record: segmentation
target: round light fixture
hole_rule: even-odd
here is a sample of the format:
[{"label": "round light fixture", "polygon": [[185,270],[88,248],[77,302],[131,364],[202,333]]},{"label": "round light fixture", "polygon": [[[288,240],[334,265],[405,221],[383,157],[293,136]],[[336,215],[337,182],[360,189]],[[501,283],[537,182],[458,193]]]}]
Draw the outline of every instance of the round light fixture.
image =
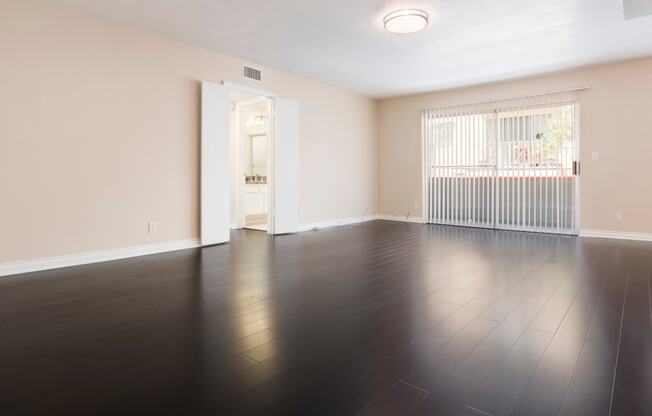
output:
[{"label": "round light fixture", "polygon": [[400,9],[392,12],[386,15],[383,20],[384,26],[389,32],[399,34],[407,34],[416,32],[425,28],[428,23],[428,15],[425,11],[417,9]]}]

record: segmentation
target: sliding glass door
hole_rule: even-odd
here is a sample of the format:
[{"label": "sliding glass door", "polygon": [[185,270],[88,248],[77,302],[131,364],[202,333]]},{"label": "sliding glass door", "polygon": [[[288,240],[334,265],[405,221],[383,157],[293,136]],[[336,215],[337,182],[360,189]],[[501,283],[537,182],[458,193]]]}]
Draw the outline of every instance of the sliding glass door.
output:
[{"label": "sliding glass door", "polygon": [[577,234],[577,216],[578,144],[576,103],[567,99],[563,102],[513,103],[490,103],[422,111],[422,127],[423,131],[425,216],[428,223],[569,234]]}]

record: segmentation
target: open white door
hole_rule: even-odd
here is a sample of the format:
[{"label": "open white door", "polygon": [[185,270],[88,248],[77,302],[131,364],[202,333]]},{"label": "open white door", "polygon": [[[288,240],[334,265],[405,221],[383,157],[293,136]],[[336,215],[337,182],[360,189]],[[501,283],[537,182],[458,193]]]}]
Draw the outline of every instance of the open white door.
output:
[{"label": "open white door", "polygon": [[203,81],[201,91],[201,172],[200,177],[201,185],[201,224],[200,229],[202,246],[224,243],[229,241],[230,218],[229,155],[229,92],[227,88],[215,83]]},{"label": "open white door", "polygon": [[271,173],[273,188],[271,195],[272,220],[269,234],[285,234],[299,231],[299,103],[292,100],[278,98],[274,100],[275,104],[274,130],[272,148],[273,155],[271,162]]}]

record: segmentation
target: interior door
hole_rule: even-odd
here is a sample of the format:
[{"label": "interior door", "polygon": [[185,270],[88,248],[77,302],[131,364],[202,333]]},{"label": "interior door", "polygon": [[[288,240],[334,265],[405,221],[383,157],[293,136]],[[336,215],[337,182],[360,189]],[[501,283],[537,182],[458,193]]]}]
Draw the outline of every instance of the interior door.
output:
[{"label": "interior door", "polygon": [[228,89],[221,85],[215,83],[204,81],[201,88],[201,170],[200,176],[201,200],[201,224],[200,229],[202,246],[224,243],[229,241],[230,217],[229,156],[229,120],[230,110]]},{"label": "interior door", "polygon": [[273,234],[285,234],[299,231],[299,103],[293,100],[276,98],[274,102],[274,131],[271,151],[272,155],[269,165],[272,184],[270,210],[272,216],[268,233]]}]

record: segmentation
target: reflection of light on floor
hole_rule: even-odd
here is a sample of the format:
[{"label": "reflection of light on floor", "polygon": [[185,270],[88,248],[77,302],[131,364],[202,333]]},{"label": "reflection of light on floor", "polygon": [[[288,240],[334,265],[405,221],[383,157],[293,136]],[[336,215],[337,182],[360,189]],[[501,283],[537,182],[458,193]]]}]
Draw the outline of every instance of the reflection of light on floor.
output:
[{"label": "reflection of light on floor", "polygon": [[[280,365],[281,361],[273,358],[277,355],[280,349],[278,344],[278,340],[274,335],[270,336],[269,333],[274,331],[275,318],[274,311],[269,307],[270,303],[266,300],[261,300],[253,305],[254,312],[241,314],[235,319],[233,331],[236,333],[239,345],[238,349],[246,356],[258,362],[268,362],[271,358],[273,365]],[[245,302],[242,309],[247,310],[253,308],[251,303]],[[260,337],[267,338],[272,338],[267,342],[260,344]],[[236,304],[234,308],[234,313],[243,313]]]},{"label": "reflection of light on floor", "polygon": [[[279,350],[278,341],[273,335],[267,343],[260,344],[260,337],[266,337],[265,332],[273,331],[276,323],[275,315],[276,311],[270,306],[274,303],[269,299],[274,296],[272,285],[274,284],[271,267],[267,260],[261,261],[261,257],[266,260],[269,247],[266,236],[256,233],[243,234],[243,236],[249,249],[237,256],[229,257],[230,273],[233,278],[229,288],[232,300],[228,313],[232,318],[230,328],[230,332],[234,333],[240,350],[246,355],[257,361],[264,361],[276,355]],[[245,227],[247,228],[260,227],[264,232],[266,224]]]}]

